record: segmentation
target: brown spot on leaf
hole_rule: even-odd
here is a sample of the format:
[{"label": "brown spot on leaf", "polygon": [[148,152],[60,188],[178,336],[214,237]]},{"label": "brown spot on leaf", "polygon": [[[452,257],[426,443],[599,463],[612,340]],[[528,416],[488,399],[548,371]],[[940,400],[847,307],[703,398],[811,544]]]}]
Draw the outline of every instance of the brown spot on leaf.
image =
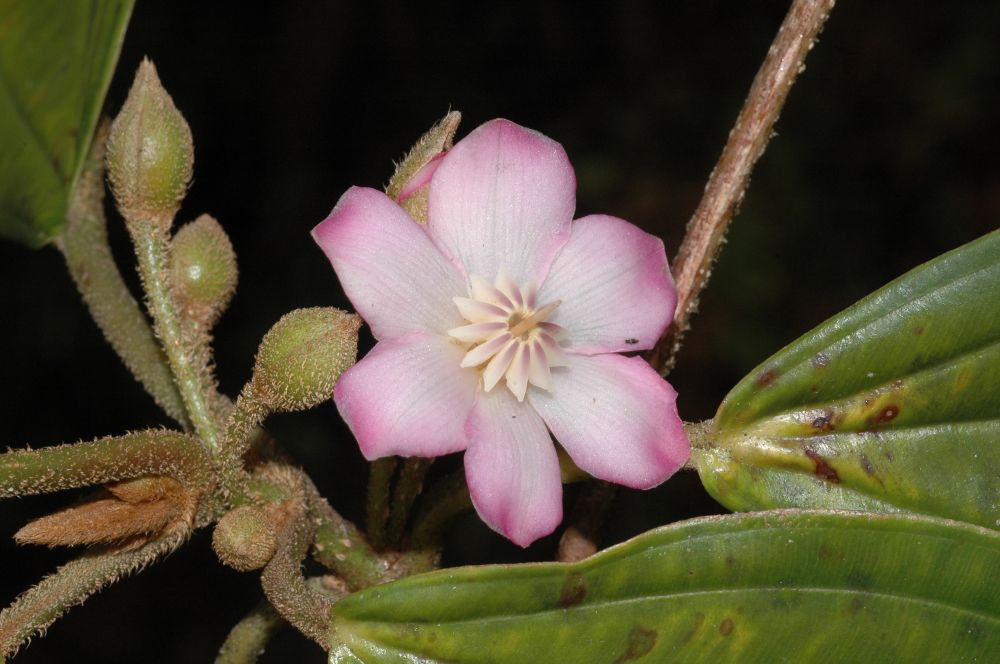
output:
[{"label": "brown spot on leaf", "polygon": [[808,447],[803,450],[807,457],[813,461],[815,465],[815,474],[822,479],[834,483],[840,483],[839,474],[829,465],[825,458],[814,450]]},{"label": "brown spot on leaf", "polygon": [[862,453],[859,457],[859,462],[862,468],[866,474],[873,478],[878,479],[875,474],[875,470],[867,456]]},{"label": "brown spot on leaf", "polygon": [[704,624],[705,620],[705,614],[701,612],[697,612],[695,616],[695,622],[692,628],[684,637],[681,642],[682,646],[692,641]]},{"label": "brown spot on leaf", "polygon": [[734,624],[732,618],[726,617],[722,622],[719,627],[719,631],[722,636],[729,636],[732,632],[734,628]]},{"label": "brown spot on leaf", "polygon": [[772,384],[778,376],[774,369],[768,369],[757,378],[756,383],[757,388],[762,389],[766,388]]},{"label": "brown spot on leaf", "polygon": [[825,369],[829,363],[829,357],[825,354],[821,352],[815,355],[812,360],[813,366],[817,371]]},{"label": "brown spot on leaf", "polygon": [[887,423],[893,420],[898,416],[900,409],[898,405],[888,405],[879,412],[875,417],[873,421],[874,425]]},{"label": "brown spot on leaf", "polygon": [[640,659],[650,652],[655,647],[658,637],[658,633],[655,629],[651,629],[640,626],[637,626],[630,632],[628,644],[626,650],[620,657],[615,660],[614,664],[622,664]]},{"label": "brown spot on leaf", "polygon": [[828,431],[834,428],[834,422],[833,424],[834,414],[832,411],[827,411],[822,415],[814,419],[811,425],[813,428],[823,432]]},{"label": "brown spot on leaf", "polygon": [[917,325],[914,330],[915,334],[918,336],[922,335],[925,329],[923,325]]},{"label": "brown spot on leaf", "polygon": [[587,593],[585,578],[579,574],[571,574],[564,583],[560,591],[560,595],[558,601],[558,605],[563,608],[568,608],[579,604],[583,602]]}]

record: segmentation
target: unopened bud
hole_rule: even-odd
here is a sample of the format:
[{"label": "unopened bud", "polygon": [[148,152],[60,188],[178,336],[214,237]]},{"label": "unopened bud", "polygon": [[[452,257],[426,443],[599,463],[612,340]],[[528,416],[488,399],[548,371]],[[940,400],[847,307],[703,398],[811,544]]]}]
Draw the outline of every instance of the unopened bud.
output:
[{"label": "unopened bud", "polygon": [[147,58],[140,65],[125,103],[112,125],[107,147],[108,174],[119,209],[128,222],[149,222],[168,227],[181,204],[192,175],[193,161],[193,143],[190,128],[161,84],[154,66]]},{"label": "unopened bud", "polygon": [[175,235],[171,242],[170,265],[170,276],[178,302],[186,317],[209,326],[215,322],[228,305],[235,291],[238,273],[235,253],[227,235],[218,222],[209,215],[201,215],[197,220],[182,227]]},{"label": "unopened bud", "polygon": [[273,411],[292,411],[308,409],[331,397],[334,386],[342,373],[356,362],[358,333],[361,323],[360,317],[331,307],[294,310],[282,317],[264,337],[258,350],[253,380],[256,397]]},{"label": "unopened bud", "polygon": [[252,506],[243,506],[226,513],[218,522],[213,533],[212,543],[213,549],[224,564],[239,571],[250,571],[262,568],[271,560],[277,548],[277,541],[273,522],[273,515],[263,508]]},{"label": "unopened bud", "polygon": [[461,119],[461,113],[453,110],[422,136],[398,166],[386,189],[387,196],[398,202],[418,223],[427,223],[427,210],[429,183],[445,152],[452,147],[454,137]]}]

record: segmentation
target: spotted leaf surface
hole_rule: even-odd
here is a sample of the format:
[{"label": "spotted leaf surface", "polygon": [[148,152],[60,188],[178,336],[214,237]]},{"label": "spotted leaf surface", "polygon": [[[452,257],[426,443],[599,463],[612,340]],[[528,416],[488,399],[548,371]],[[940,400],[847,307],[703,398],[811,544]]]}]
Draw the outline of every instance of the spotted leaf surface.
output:
[{"label": "spotted leaf surface", "polygon": [[988,662],[1000,648],[1000,595],[983,579],[1000,579],[1000,533],[975,526],[918,516],[789,510],[698,519],[655,530],[575,564],[552,563],[445,570],[374,587],[340,601],[333,611],[331,663],[461,662],[465,663],[696,662],[872,662],[885,656],[893,661]]},{"label": "spotted leaf surface", "polygon": [[58,235],[64,225],[69,196],[82,167],[119,52],[134,0],[0,0],[0,147],[0,236],[39,247]]},{"label": "spotted leaf surface", "polygon": [[717,500],[733,510],[806,507],[918,512],[994,527],[1000,526],[1000,232],[993,233],[918,267],[815,329],[764,362],[730,392],[693,457],[704,484]]}]

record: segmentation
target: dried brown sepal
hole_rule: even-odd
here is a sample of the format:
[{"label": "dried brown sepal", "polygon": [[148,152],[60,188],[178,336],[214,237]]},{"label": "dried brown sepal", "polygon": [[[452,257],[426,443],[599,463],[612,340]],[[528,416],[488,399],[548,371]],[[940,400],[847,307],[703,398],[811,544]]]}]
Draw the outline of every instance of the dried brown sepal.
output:
[{"label": "dried brown sepal", "polygon": [[170,532],[188,533],[192,530],[197,504],[197,496],[174,479],[163,477],[144,477],[111,485],[99,493],[77,504],[30,522],[15,534],[15,540],[20,544],[55,546],[80,546],[103,544],[129,550],[140,547]]}]

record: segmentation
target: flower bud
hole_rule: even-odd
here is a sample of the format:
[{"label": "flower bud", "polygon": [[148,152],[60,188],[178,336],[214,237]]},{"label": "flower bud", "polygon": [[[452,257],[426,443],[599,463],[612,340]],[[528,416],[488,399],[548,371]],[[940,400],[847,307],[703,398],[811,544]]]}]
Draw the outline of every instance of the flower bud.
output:
[{"label": "flower bud", "polygon": [[239,571],[250,571],[262,568],[271,560],[277,548],[277,540],[271,516],[265,509],[253,506],[243,506],[226,513],[218,522],[213,533],[212,543],[213,549],[224,564]]},{"label": "flower bud", "polygon": [[253,378],[253,387],[257,398],[274,412],[308,409],[331,397],[334,386],[341,374],[356,362],[358,333],[361,323],[360,317],[331,307],[294,310],[282,317],[264,337],[258,350]]},{"label": "flower bud", "polygon": [[170,277],[178,303],[186,317],[208,326],[215,322],[228,305],[235,291],[238,273],[235,253],[227,235],[218,222],[209,215],[201,215],[197,220],[182,227],[175,235],[171,242],[170,263]]},{"label": "flower bud", "polygon": [[165,228],[169,226],[184,196],[192,175],[193,161],[193,143],[190,128],[161,84],[154,66],[147,58],[140,65],[125,103],[112,125],[107,147],[107,163],[110,182],[120,210],[128,222],[153,222]]},{"label": "flower bud", "polygon": [[461,119],[461,114],[453,110],[422,136],[398,166],[386,189],[387,196],[398,202],[416,221],[423,224],[427,223],[427,208],[429,183],[445,152],[452,147],[454,137]]}]

